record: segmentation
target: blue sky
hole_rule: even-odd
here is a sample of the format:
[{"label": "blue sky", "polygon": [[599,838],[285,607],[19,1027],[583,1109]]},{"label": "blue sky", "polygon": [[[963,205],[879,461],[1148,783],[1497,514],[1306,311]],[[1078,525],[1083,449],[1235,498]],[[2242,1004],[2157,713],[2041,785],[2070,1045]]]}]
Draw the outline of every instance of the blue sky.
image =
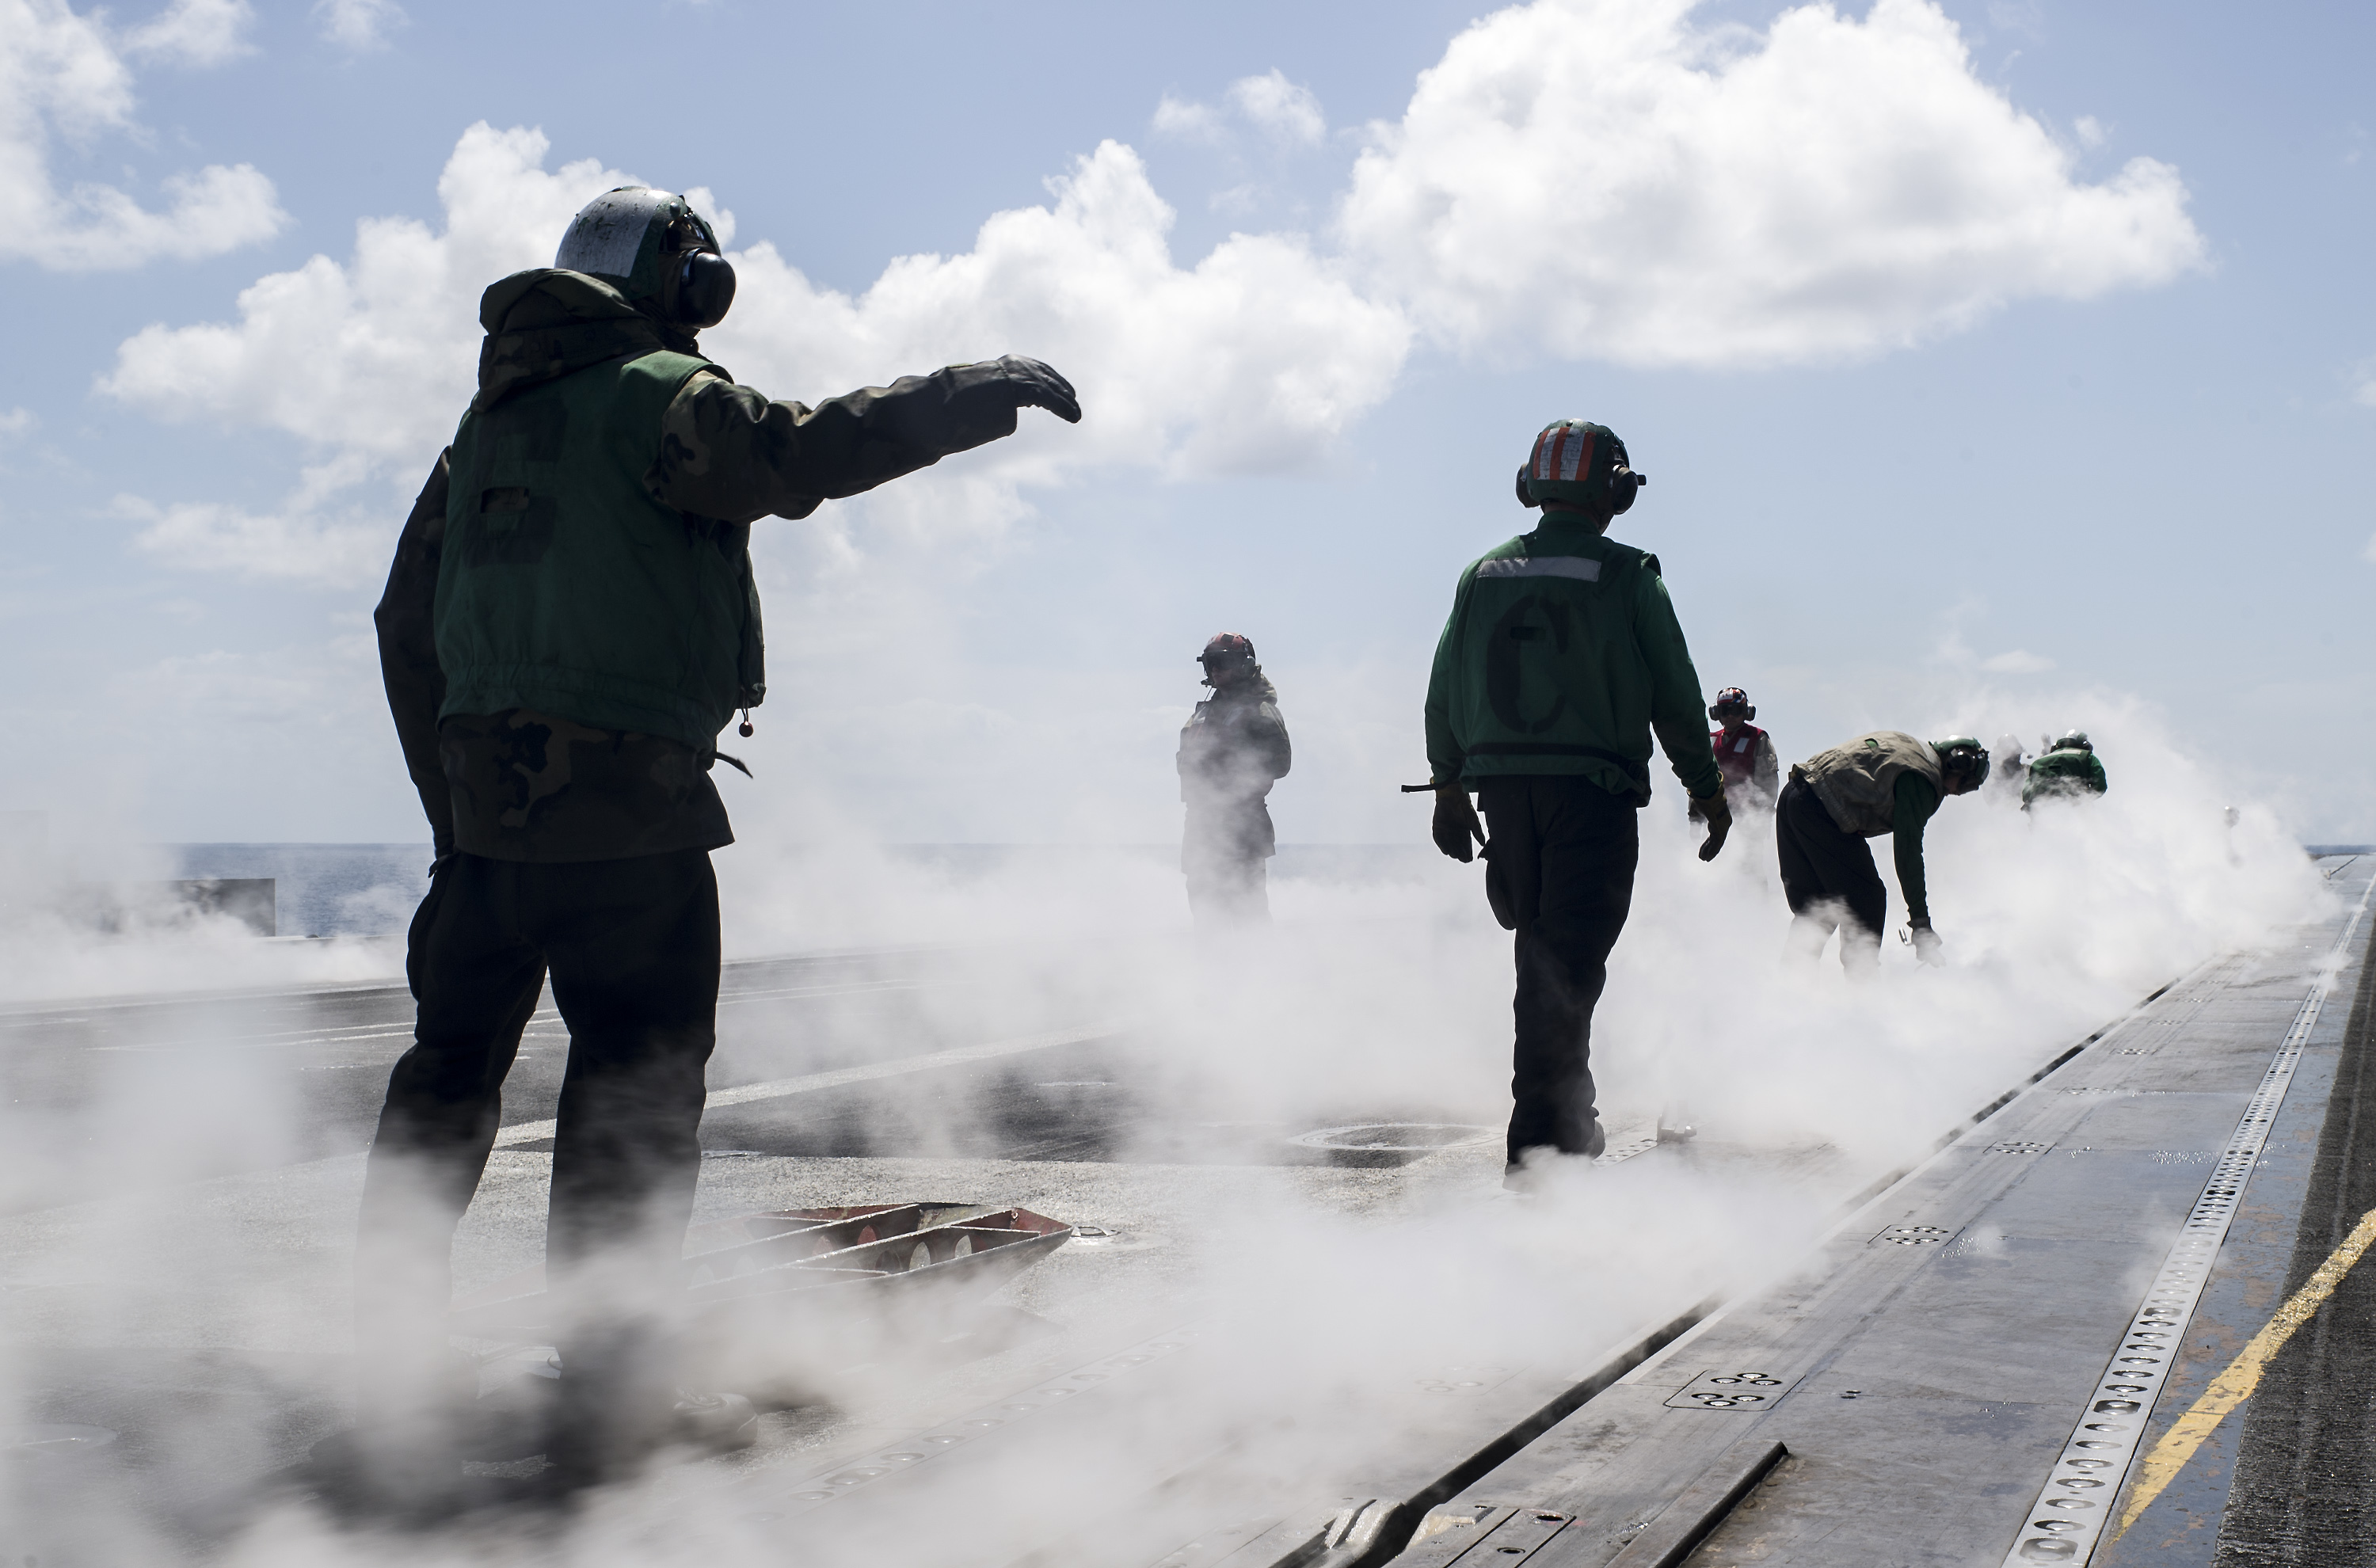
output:
[{"label": "blue sky", "polygon": [[0,370],[0,718],[15,739],[0,809],[44,809],[70,828],[152,839],[403,839],[422,833],[378,696],[367,615],[404,509],[467,397],[479,289],[550,254],[559,214],[623,172],[731,211],[743,291],[710,351],[771,396],[809,399],[1002,350],[1045,356],[1080,383],[1088,411],[802,523],[762,526],[772,693],[729,800],[746,837],[1150,841],[1176,829],[1170,753],[1208,633],[1248,633],[1283,691],[1299,765],[1275,798],[1284,838],[1368,841],[1424,832],[1392,785],[1421,777],[1419,695],[1458,566],[1524,525],[1508,477],[1547,418],[1583,414],[1618,428],[1654,484],[1614,533],[1661,555],[1705,685],[1746,684],[1788,758],[1874,726],[2024,734],[2089,724],[2119,790],[2123,737],[2168,732],[2195,764],[2313,839],[2376,838],[2376,737],[2357,712],[2370,672],[2376,338],[2368,291],[2370,17],[2353,7],[2136,5],[1883,4],[1838,10],[1557,0],[1479,17],[1470,6],[594,5],[488,7],[184,0],[164,12],[0,0],[13,312]]}]

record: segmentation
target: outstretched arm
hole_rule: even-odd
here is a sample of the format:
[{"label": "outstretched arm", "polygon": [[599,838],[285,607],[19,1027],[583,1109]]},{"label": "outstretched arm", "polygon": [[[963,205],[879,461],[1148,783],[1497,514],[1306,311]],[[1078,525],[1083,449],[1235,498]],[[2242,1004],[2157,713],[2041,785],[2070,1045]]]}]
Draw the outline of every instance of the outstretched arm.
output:
[{"label": "outstretched arm", "polygon": [[1040,362],[1010,357],[902,378],[889,387],[866,387],[814,407],[770,400],[712,369],[695,374],[680,389],[663,416],[661,453],[644,480],[653,496],[678,511],[744,525],[766,515],[804,517],[825,500],[853,495],[963,451],[1014,434],[1019,407],[1041,407],[1072,422],[1081,414],[1070,383]]},{"label": "outstretched arm", "polygon": [[447,501],[450,452],[441,452],[404,525],[385,591],[374,615],[385,688],[405,761],[433,831],[434,854],[442,861],[455,847],[452,804],[438,754],[436,726],[446,685],[434,644],[434,610]]}]

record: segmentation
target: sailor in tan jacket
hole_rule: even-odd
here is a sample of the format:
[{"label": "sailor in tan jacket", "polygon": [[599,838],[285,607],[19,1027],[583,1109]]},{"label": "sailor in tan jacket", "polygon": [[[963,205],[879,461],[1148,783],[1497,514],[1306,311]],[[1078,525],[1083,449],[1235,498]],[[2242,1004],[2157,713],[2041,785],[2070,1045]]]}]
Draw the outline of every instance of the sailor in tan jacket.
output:
[{"label": "sailor in tan jacket", "polygon": [[1886,893],[1865,839],[1890,834],[1918,959],[1931,964],[1942,962],[1942,942],[1930,925],[1922,854],[1922,832],[1944,797],[1972,790],[1987,778],[1989,751],[1968,736],[1927,742],[1904,732],[1876,730],[1794,766],[1776,806],[1776,845],[1782,881],[1794,918],[1792,945],[1815,957],[1835,930],[1841,932],[1841,965],[1851,974],[1870,972],[1878,965],[1880,934],[1886,923]]}]

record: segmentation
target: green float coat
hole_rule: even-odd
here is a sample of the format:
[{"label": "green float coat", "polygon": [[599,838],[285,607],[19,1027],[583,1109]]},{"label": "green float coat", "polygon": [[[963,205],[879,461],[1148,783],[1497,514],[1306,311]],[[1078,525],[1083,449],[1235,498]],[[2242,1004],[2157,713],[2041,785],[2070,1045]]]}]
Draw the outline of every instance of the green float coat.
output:
[{"label": "green float coat", "polygon": [[516,392],[465,416],[452,446],[452,477],[435,598],[435,648],[446,688],[439,717],[527,708],[596,728],[661,735],[707,753],[736,709],[756,704],[764,693],[759,607],[748,554],[749,527],[694,517],[660,504],[645,486],[659,453],[663,413],[683,382],[710,363],[700,357],[664,350],[607,361]]},{"label": "green float coat", "polygon": [[1654,555],[1605,539],[1583,520],[1547,515],[1538,528],[1491,551],[1464,572],[1435,658],[1425,712],[1428,757],[1436,782],[1503,775],[1584,774],[1602,788],[1641,804],[1650,796],[1649,758],[1654,730],[1678,778],[1693,796],[1714,795],[1722,785],[1705,724],[1699,682]]},{"label": "green float coat", "polygon": [[2040,798],[2083,798],[2101,795],[2108,790],[2108,778],[2101,764],[2092,752],[2074,748],[2051,750],[2029,763],[2023,783],[2022,803],[2026,809]]}]

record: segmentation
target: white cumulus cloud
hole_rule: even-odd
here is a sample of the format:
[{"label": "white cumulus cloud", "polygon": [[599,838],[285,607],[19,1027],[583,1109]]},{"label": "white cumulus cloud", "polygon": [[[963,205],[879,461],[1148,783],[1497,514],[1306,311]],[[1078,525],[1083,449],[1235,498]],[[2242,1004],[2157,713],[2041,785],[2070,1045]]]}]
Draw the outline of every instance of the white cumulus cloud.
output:
[{"label": "white cumulus cloud", "polygon": [[222,572],[252,579],[349,588],[371,582],[386,571],[393,531],[386,511],[351,494],[352,487],[374,469],[370,456],[351,451],[302,472],[298,485],[279,508],[264,514],[220,504],[177,501],[160,505],[133,494],[118,494],[113,505],[117,517],[141,526],[133,541],[137,549],[167,564],[186,569]]},{"label": "white cumulus cloud", "polygon": [[2057,668],[2054,659],[2021,649],[2015,649],[1993,656],[1980,662],[1978,668],[1984,671],[2003,674],[2035,674],[2048,672]]},{"label": "white cumulus cloud", "polygon": [[1176,263],[1165,239],[1174,219],[1132,149],[1109,140],[1051,184],[1051,204],[992,215],[963,255],[898,257],[857,298],[816,289],[769,244],[737,257],[743,279],[733,315],[709,339],[738,375],[779,396],[814,397],[899,372],[1011,351],[1049,360],[1077,385],[1087,417],[1076,430],[1040,431],[1022,447],[1040,474],[1085,461],[1150,464],[1178,474],[1275,469],[1303,465],[1389,391],[1408,351],[1409,330],[1397,312],[1364,298],[1348,278],[1294,236],[1235,234],[1190,267]]},{"label": "white cumulus cloud", "polygon": [[1327,125],[1317,100],[1309,89],[1290,81],[1276,67],[1263,76],[1244,77],[1233,84],[1229,94],[1230,101],[1247,119],[1274,138],[1292,143],[1313,144],[1324,139]]},{"label": "white cumulus cloud", "polygon": [[142,526],[134,541],[139,549],[169,564],[187,569],[225,572],[249,578],[323,587],[351,588],[366,584],[386,572],[392,549],[392,529],[386,516],[349,512],[343,517],[327,517],[298,509],[259,515],[233,506],[206,503],[173,503],[162,505],[126,494],[116,499],[116,515]]},{"label": "white cumulus cloud", "polygon": [[1474,23],[1423,76],[1401,122],[1374,127],[1341,213],[1347,244],[1438,339],[1459,347],[1653,365],[1737,366],[1842,359],[1882,352],[1961,328],[2018,297],[2087,298],[2116,288],[2161,283],[2201,263],[2204,250],[2177,171],[2149,158],[2134,158],[2104,184],[2075,181],[2072,151],[1976,75],[1958,29],[1931,0],[1876,0],[1861,21],[1822,3],[1786,10],[1764,31],[1693,24],[1694,0],[1536,0]]},{"label": "white cumulus cloud", "polygon": [[[1275,67],[1264,75],[1242,77],[1230,87],[1225,97],[1230,109],[1272,141],[1291,146],[1314,146],[1325,138],[1326,121],[1315,96],[1307,89],[1289,80]],[[1167,93],[1159,101],[1150,125],[1158,135],[1187,141],[1218,144],[1229,140],[1230,127],[1224,113],[1202,102],[1180,99]]]},{"label": "white cumulus cloud", "polygon": [[[1143,464],[1174,473],[1263,470],[1305,464],[1393,386],[1410,335],[1396,311],[1371,301],[1294,237],[1234,235],[1191,267],[1176,264],[1165,240],[1173,219],[1131,149],[1110,142],[1051,184],[1050,204],[992,215],[967,254],[897,257],[857,297],[817,287],[768,243],[733,254],[741,277],[734,314],[704,342],[740,378],[776,397],[809,401],[945,364],[1012,351],[1049,360],[1077,385],[1088,415],[1079,428],[1028,419],[1027,435],[963,464],[971,511],[1011,516],[1015,483],[1055,481],[1088,463]],[[237,321],[147,328],[123,343],[101,391],[168,420],[205,420],[286,433],[321,461],[286,507],[267,516],[202,503],[122,502],[144,549],[170,562],[303,581],[362,582],[384,564],[388,524],[369,564],[354,552],[343,492],[375,477],[409,493],[457,422],[474,384],[480,292],[500,276],[549,262],[567,219],[589,197],[630,177],[588,159],[546,172],[541,133],[478,125],[463,134],[439,183],[444,228],[395,217],[362,220],[347,261],[316,255],[297,270],[267,276],[240,294]],[[731,233],[731,220],[705,191],[687,195]]]},{"label": "white cumulus cloud", "polygon": [[393,0],[318,0],[313,9],[324,39],[357,53],[386,47],[388,34],[409,21],[405,11]]},{"label": "white cumulus cloud", "polygon": [[1191,141],[1210,141],[1218,139],[1221,133],[1219,117],[1208,105],[1166,94],[1160,100],[1151,121],[1152,129],[1158,135]]},{"label": "white cumulus cloud", "polygon": [[586,200],[631,178],[589,159],[545,172],[546,138],[530,129],[496,130],[481,123],[464,132],[438,183],[446,220],[441,232],[413,219],[374,218],[358,222],[353,251],[344,263],[318,254],[294,271],[267,275],[240,293],[237,322],[147,327],[119,346],[116,368],[101,382],[101,391],[169,420],[198,419],[287,433],[316,451],[428,463],[450,434],[473,389],[478,343],[477,302],[485,286],[508,273],[550,264],[562,230]]},{"label": "white cumulus cloud", "polygon": [[[59,191],[50,170],[51,143],[58,135],[77,143],[133,127],[133,77],[98,12],[79,16],[61,0],[0,0],[0,260],[31,260],[54,270],[122,270],[157,259],[207,257],[272,236],[288,221],[271,182],[250,164],[212,165],[164,180],[165,208],[156,211],[114,186],[85,183]],[[237,51],[245,6],[216,0],[185,0],[129,37],[126,46],[192,64],[214,64]]]},{"label": "white cumulus cloud", "polygon": [[[1075,430],[1028,418],[1019,437],[900,488],[873,514],[1000,520],[1022,509],[1018,486],[1061,481],[1093,464],[1141,465],[1173,476],[1275,470],[1307,463],[1391,391],[1419,332],[1455,350],[1710,368],[1821,361],[1882,352],[1958,328],[2022,296],[2077,297],[2170,279],[2204,256],[2176,171],[2138,158],[2107,184],[2079,183],[2073,151],[1974,74],[1962,37],[1932,0],[1876,0],[1861,20],[1818,4],[1785,11],[1765,30],[1694,24],[1694,0],[1534,0],[1471,25],[1421,77],[1401,121],[1372,127],[1340,212],[1341,255],[1324,255],[1295,232],[1239,233],[1186,263],[1169,245],[1173,219],[1135,151],[1109,140],[1050,183],[1045,204],[990,215],[965,253],[897,257],[856,295],[820,287],[766,241],[734,254],[742,279],[734,313],[706,341],[740,377],[773,396],[808,401],[952,362],[1014,351],[1049,360],[1077,384],[1088,418]],[[168,419],[207,419],[290,434],[315,466],[281,509],[264,515],[188,500],[125,503],[159,557],[303,580],[353,579],[347,492],[369,481],[409,490],[453,426],[473,386],[479,292],[508,271],[546,264],[572,211],[626,175],[588,159],[547,172],[542,134],[479,124],[462,135],[439,182],[443,226],[396,217],[362,220],[351,253],[261,279],[239,296],[236,321],[149,327],[124,343],[102,391]],[[1324,141],[1327,124],[1311,93],[1276,70],[1235,82],[1219,109],[1165,98],[1156,129],[1206,139],[1249,125],[1282,147]],[[0,18],[49,18],[51,49],[84,83],[42,113],[118,123],[129,111],[128,79],[97,31],[53,0],[0,0]],[[401,15],[379,0],[325,0],[326,26],[377,29]],[[1987,663],[2001,673],[2051,667],[2017,649]],[[688,193],[731,240],[732,220],[704,191]]]},{"label": "white cumulus cloud", "polygon": [[199,67],[213,66],[255,51],[243,36],[255,16],[247,0],[175,0],[166,10],[124,35],[127,53]]}]

